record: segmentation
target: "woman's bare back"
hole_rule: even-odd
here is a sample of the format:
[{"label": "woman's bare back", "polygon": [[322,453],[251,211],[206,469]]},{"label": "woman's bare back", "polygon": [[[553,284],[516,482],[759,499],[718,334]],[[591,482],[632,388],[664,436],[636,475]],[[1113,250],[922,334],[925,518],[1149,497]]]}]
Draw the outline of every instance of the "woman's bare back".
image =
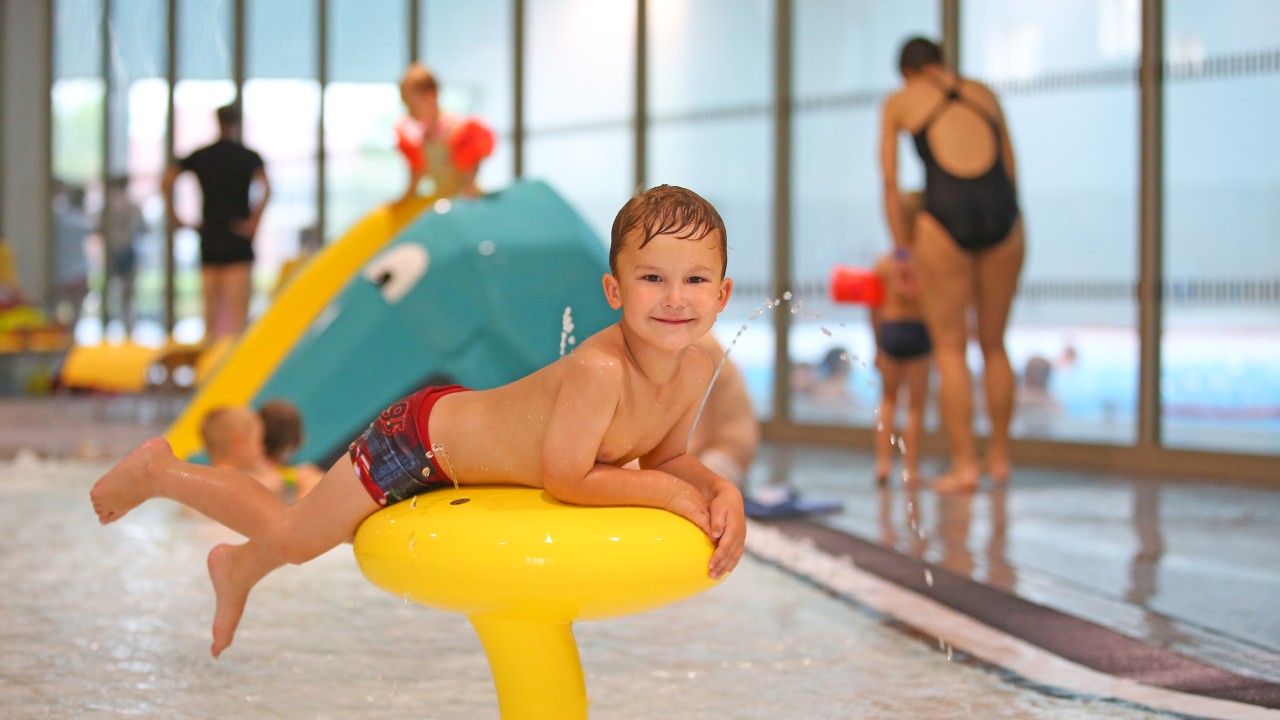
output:
[{"label": "woman's bare back", "polygon": [[[942,168],[957,178],[977,177],[988,171],[996,160],[1001,139],[999,132],[993,132],[992,119],[1002,117],[998,101],[992,92],[981,83],[940,72],[931,76],[913,81],[896,93],[889,101],[889,109],[900,129],[914,136],[929,122],[926,135],[930,149]],[[948,90],[954,87],[960,99],[948,101]]]}]

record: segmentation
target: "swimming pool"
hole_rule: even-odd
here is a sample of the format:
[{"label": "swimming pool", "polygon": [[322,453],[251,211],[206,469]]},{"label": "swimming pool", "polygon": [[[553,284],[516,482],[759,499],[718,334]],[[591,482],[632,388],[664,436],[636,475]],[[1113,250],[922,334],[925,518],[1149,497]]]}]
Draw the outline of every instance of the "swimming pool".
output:
[{"label": "swimming pool", "polygon": [[[217,662],[207,656],[212,601],[203,561],[209,546],[237,536],[164,500],[148,503],[111,527],[99,527],[86,498],[104,464],[38,461],[27,457],[0,464],[0,524],[9,530],[9,542],[0,547],[0,572],[8,589],[0,600],[0,701],[7,717],[120,717],[497,718],[497,708],[486,659],[464,618],[407,604],[367,584],[356,568],[350,549],[342,546],[302,568],[285,568],[257,587],[234,646]],[[767,563],[748,557],[729,580],[706,594],[653,613],[576,627],[594,718],[856,718],[873,717],[988,718],[1153,718],[1158,714],[1122,703],[1042,693],[983,665],[965,664],[925,639],[901,632],[876,613],[843,601]]]}]

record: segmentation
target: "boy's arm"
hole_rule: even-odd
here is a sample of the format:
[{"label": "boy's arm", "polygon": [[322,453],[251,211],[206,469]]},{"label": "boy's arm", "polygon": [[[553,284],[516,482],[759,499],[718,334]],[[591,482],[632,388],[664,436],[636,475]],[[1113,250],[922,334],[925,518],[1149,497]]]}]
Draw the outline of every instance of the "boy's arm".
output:
[{"label": "boy's arm", "polygon": [[[699,495],[698,491],[680,479],[658,471],[633,471],[598,462],[601,444],[620,403],[624,369],[614,357],[577,351],[583,355],[566,369],[546,429],[542,458],[543,485],[552,496],[564,502],[591,506],[635,505],[669,509],[683,496]],[[708,523],[689,518],[706,529]]]},{"label": "boy's arm", "polygon": [[[698,399],[652,452],[640,458],[641,467],[658,471],[679,479],[698,491],[708,504],[709,527],[705,528],[717,547],[710,562],[711,576],[718,578],[732,570],[740,559],[744,546],[746,526],[741,493],[733,483],[709,470],[699,459],[687,451],[687,442],[698,416],[702,395],[698,394]],[[704,389],[711,376],[709,371],[704,382],[695,385]]]}]

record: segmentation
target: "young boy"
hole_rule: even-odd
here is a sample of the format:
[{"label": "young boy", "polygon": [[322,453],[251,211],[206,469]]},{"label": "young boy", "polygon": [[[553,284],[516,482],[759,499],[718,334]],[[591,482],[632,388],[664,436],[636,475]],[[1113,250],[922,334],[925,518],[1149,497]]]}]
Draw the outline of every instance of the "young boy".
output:
[{"label": "young boy", "polygon": [[[636,194],[618,213],[611,232],[610,272],[602,278],[607,303],[623,312],[621,321],[593,335],[570,354],[524,378],[493,390],[469,391],[456,386],[430,387],[386,409],[306,497],[289,506],[246,474],[178,462],[163,439],[153,439],[132,452],[95,484],[90,497],[101,523],[113,522],[150,497],[166,497],[190,506],[249,538],[245,544],[215,546],[207,561],[216,599],[212,651],[215,658],[230,644],[251,588],[266,574],[285,563],[303,563],[350,539],[362,521],[381,507],[422,492],[462,484],[512,484],[543,488],[560,501],[583,505],[635,505],[666,509],[692,521],[716,543],[708,573],[718,579],[735,568],[743,550],[745,527],[742,496],[732,483],[714,474],[686,450],[686,442],[714,369],[706,354],[689,347],[707,332],[730,297],[733,282],[725,277],[726,237],[723,221],[712,206],[692,191],[665,185]],[[641,470],[621,468],[638,458]]]},{"label": "young boy", "polygon": [[[872,309],[871,318],[877,345],[876,365],[882,380],[882,396],[878,416],[876,444],[876,484],[886,486],[892,462],[893,438],[896,428],[897,400],[903,386],[907,391],[907,417],[900,447],[903,455],[904,483],[914,485],[919,479],[919,443],[921,438],[930,370],[931,345],[919,301],[919,288],[909,248],[901,247],[878,259],[875,270],[885,289],[883,302]],[[921,193],[911,193],[903,196],[902,209],[907,228],[913,226],[915,217],[922,205]]]},{"label": "young boy", "polygon": [[439,197],[463,196],[473,197],[479,194],[476,179],[480,161],[492,152],[494,144],[493,132],[476,119],[464,119],[441,110],[439,103],[439,84],[433,73],[421,63],[412,63],[401,79],[401,97],[408,113],[396,124],[397,144],[409,167],[410,177],[401,201],[418,196],[420,181],[429,176],[434,187],[427,193]]}]

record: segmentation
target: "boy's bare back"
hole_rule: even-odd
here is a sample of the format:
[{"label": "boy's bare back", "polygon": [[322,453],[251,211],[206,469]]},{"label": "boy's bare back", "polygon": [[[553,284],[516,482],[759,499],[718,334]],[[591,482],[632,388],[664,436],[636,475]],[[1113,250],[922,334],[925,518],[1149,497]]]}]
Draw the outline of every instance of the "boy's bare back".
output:
[{"label": "boy's bare back", "polygon": [[659,465],[684,451],[676,439],[686,436],[714,370],[707,356],[691,347],[683,351],[674,372],[661,383],[647,377],[630,356],[619,325],[614,325],[594,335],[562,359],[511,384],[491,390],[451,394],[440,399],[430,417],[431,440],[446,448],[455,479],[461,484],[518,484],[542,488],[547,472],[584,475],[597,463],[619,467],[639,457],[644,468]]}]

